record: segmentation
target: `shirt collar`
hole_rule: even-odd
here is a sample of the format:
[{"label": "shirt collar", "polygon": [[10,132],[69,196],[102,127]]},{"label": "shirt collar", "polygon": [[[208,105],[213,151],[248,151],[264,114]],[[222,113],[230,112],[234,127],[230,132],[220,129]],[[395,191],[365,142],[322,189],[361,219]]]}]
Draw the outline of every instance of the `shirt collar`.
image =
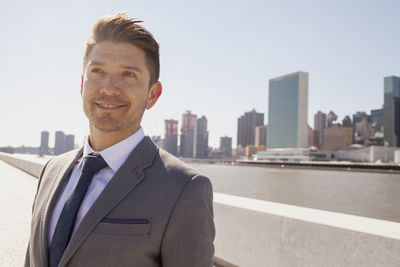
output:
[{"label": "shirt collar", "polygon": [[84,147],[83,153],[83,157],[84,157],[91,153],[96,154],[100,154],[106,162],[111,169],[116,172],[127,159],[130,154],[137,145],[141,142],[144,137],[144,132],[141,126],[135,133],[121,141],[101,151],[96,151],[92,149],[89,143],[88,137],[86,137]]}]

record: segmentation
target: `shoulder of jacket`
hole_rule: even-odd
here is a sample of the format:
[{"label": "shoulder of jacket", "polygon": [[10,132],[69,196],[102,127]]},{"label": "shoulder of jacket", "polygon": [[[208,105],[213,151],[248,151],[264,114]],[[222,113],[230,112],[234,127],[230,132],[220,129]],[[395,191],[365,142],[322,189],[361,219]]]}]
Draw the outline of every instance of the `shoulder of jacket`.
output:
[{"label": "shoulder of jacket", "polygon": [[157,155],[155,160],[160,160],[167,174],[175,177],[178,176],[183,178],[188,181],[193,179],[196,177],[200,177],[202,176],[207,178],[208,180],[207,176],[201,173],[171,154],[164,150],[160,148]]},{"label": "shoulder of jacket", "polygon": [[73,161],[77,160],[82,154],[83,149],[82,148],[78,148],[62,154],[60,155],[55,156],[48,161],[45,166],[46,169],[52,168],[57,166],[62,165],[68,164]]}]

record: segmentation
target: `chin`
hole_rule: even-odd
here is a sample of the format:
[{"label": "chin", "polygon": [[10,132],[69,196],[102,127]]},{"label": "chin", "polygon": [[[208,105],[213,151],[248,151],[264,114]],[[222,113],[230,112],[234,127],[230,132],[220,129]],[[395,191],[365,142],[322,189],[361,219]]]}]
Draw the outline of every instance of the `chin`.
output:
[{"label": "chin", "polygon": [[100,131],[105,132],[114,132],[119,131],[123,129],[124,128],[113,125],[109,126],[111,125],[94,125],[95,128]]}]

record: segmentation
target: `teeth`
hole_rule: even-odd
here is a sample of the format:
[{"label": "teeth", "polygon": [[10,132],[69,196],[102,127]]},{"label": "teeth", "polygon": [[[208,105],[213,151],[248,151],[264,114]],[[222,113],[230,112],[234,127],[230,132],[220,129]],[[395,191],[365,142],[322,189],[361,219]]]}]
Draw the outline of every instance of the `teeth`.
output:
[{"label": "teeth", "polygon": [[104,108],[110,108],[110,109],[114,108],[118,108],[118,106],[114,105],[100,104],[98,105]]}]

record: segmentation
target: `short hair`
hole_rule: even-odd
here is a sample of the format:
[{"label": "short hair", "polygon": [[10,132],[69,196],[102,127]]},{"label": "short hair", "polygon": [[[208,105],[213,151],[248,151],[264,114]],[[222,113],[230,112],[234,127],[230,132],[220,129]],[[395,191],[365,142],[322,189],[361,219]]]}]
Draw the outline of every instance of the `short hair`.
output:
[{"label": "short hair", "polygon": [[99,19],[94,26],[92,36],[87,40],[83,60],[83,67],[85,70],[88,57],[91,51],[96,44],[104,41],[123,42],[132,44],[145,52],[146,58],[146,62],[150,75],[150,86],[159,79],[160,68],[159,51],[159,45],[154,38],[152,34],[139,24],[143,22],[134,18],[129,18],[126,12],[122,12],[111,16],[105,16]]}]

